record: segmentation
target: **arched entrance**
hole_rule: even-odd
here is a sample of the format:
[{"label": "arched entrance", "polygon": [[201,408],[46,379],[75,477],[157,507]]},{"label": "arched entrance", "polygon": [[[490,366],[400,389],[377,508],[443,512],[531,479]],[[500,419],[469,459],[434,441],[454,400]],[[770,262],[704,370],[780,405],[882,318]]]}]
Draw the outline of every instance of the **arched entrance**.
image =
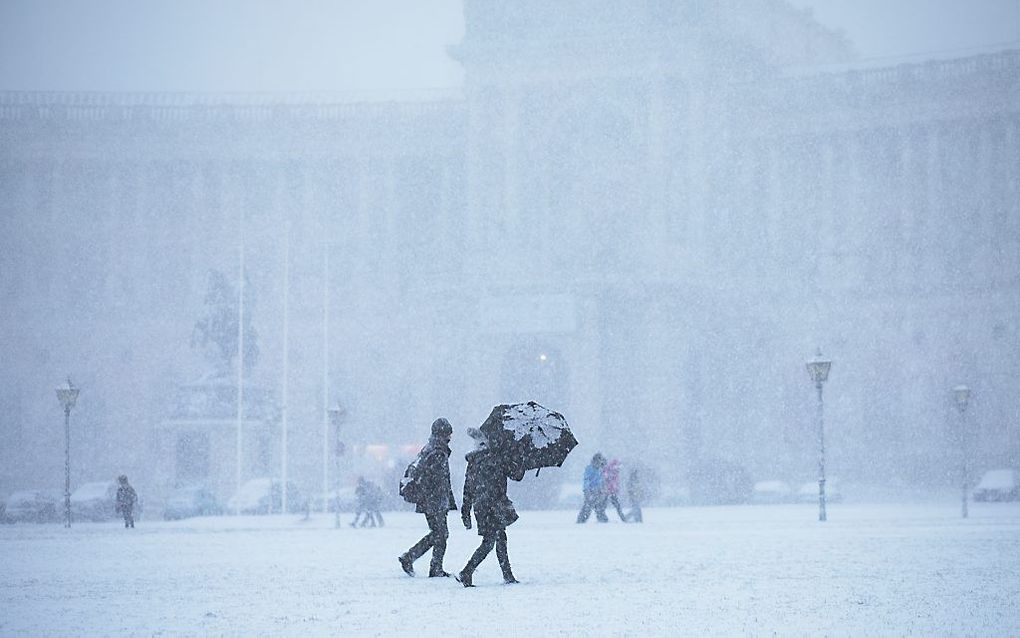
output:
[{"label": "arched entrance", "polygon": [[[501,401],[511,403],[534,401],[552,410],[563,413],[569,413],[569,373],[567,363],[560,350],[544,339],[536,338],[523,338],[513,343],[504,355],[501,368]],[[519,507],[532,509],[555,507],[564,478],[561,469],[543,470],[541,477],[530,471],[521,483],[511,482],[509,488],[510,496]]]},{"label": "arched entrance", "polygon": [[504,354],[501,369],[501,392],[506,402],[515,402],[534,401],[550,409],[561,412],[565,410],[569,395],[568,371],[566,362],[560,350],[544,340],[535,338],[517,340]]}]

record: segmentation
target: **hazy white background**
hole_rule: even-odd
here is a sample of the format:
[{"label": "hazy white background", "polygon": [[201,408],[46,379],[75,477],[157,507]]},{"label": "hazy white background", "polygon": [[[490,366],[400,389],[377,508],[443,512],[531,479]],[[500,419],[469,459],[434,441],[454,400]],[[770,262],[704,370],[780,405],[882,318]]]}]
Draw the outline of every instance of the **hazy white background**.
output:
[{"label": "hazy white background", "polygon": [[[302,0],[291,2],[264,0],[3,0],[0,4],[0,90],[133,91],[365,91],[459,86],[463,77],[459,66],[446,55],[446,46],[460,41],[464,29],[461,0]],[[843,30],[856,46],[862,60],[911,61],[933,55],[963,55],[1020,43],[1020,0],[790,0],[794,5],[811,11],[824,26]]]}]

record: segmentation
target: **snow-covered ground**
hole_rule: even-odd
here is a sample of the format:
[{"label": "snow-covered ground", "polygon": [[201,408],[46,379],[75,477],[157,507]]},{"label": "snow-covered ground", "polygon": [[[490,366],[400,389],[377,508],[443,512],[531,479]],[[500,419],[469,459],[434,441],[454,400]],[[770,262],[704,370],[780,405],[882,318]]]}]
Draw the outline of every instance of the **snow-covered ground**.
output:
[{"label": "snow-covered ground", "polygon": [[[332,516],[220,517],[171,522],[142,520],[133,531],[115,524],[31,525],[0,526],[0,635],[178,635],[183,634],[300,635],[560,635],[1019,635],[1020,625],[1020,504],[973,504],[967,521],[959,517],[958,503],[915,505],[830,505],[828,523],[818,524],[813,506],[765,506],[647,509],[644,524],[574,524],[574,512],[526,512],[509,530],[511,558],[521,585],[504,586],[493,554],[476,573],[476,589],[466,590],[451,579],[424,579],[428,555],[415,564],[420,576],[411,580],[400,571],[396,556],[425,533],[423,516],[390,512],[382,529],[350,529],[334,529]],[[447,570],[459,570],[480,539],[452,515]]]}]

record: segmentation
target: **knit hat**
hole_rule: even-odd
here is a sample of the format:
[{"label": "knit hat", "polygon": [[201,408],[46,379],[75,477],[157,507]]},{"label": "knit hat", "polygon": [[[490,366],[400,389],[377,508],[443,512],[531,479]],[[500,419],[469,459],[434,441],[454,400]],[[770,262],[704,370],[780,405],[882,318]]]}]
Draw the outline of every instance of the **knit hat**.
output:
[{"label": "knit hat", "polygon": [[453,430],[452,426],[447,419],[441,417],[434,421],[431,426],[431,435],[449,436],[452,435]]}]

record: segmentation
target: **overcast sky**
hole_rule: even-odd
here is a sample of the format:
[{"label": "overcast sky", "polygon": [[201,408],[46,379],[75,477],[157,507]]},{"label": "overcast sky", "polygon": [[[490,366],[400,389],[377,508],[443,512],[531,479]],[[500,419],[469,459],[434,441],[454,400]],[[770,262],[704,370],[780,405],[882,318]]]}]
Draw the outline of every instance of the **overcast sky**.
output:
[{"label": "overcast sky", "polygon": [[[73,90],[124,91],[165,90],[218,91],[352,91],[388,89],[413,89],[458,86],[463,78],[458,65],[447,57],[445,46],[460,41],[463,31],[461,0],[118,0],[0,0],[0,90]],[[990,48],[1020,47],[1020,0],[791,0],[796,6],[811,7],[822,24],[845,30],[863,57],[910,61],[932,53],[977,52]]]}]

